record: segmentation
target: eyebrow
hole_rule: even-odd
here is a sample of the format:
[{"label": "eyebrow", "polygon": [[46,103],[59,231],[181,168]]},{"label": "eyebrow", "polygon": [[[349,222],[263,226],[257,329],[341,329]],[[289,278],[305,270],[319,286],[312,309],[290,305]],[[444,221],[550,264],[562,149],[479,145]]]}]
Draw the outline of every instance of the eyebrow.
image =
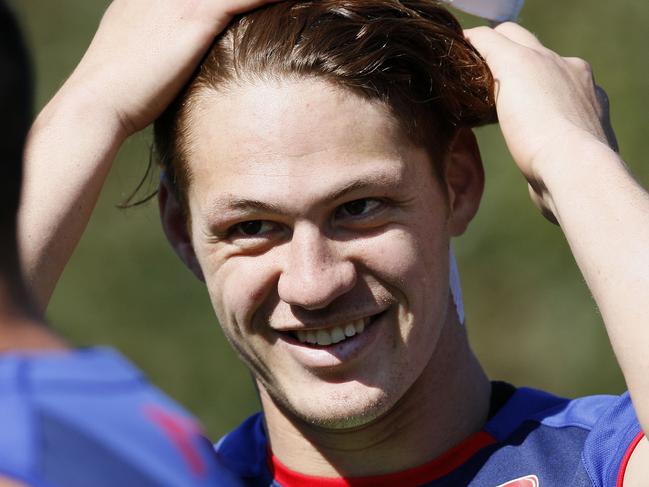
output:
[{"label": "eyebrow", "polygon": [[377,176],[365,179],[358,179],[350,182],[344,186],[328,194],[325,199],[327,201],[334,201],[340,199],[348,194],[358,190],[370,187],[375,186],[381,181],[386,180],[385,175]]},{"label": "eyebrow", "polygon": [[227,199],[212,206],[215,208],[221,208],[227,211],[235,210],[240,211],[259,211],[269,213],[281,213],[281,207],[275,204],[264,202],[259,200],[239,198]]},{"label": "eyebrow", "polygon": [[[233,197],[225,197],[214,202],[210,207],[221,212],[225,211],[258,212],[265,213],[280,214],[286,211],[281,205],[254,199]],[[340,199],[349,194],[361,189],[370,188],[378,185],[391,178],[388,174],[381,173],[374,174],[348,182],[343,186],[325,194],[320,200],[322,202],[331,202]]]}]

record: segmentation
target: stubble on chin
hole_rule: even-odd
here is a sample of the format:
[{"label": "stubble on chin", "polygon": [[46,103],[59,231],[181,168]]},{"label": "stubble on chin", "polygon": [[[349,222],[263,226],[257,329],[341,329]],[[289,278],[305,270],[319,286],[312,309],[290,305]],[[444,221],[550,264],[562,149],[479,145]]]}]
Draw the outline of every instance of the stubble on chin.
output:
[{"label": "stubble on chin", "polygon": [[311,429],[340,431],[358,429],[370,425],[389,412],[397,401],[384,391],[380,391],[374,388],[356,393],[343,392],[332,394],[326,398],[309,395],[292,401],[283,391],[270,389],[264,386],[261,381],[257,381],[257,385],[264,412],[269,408],[273,408],[296,428],[300,430],[307,430]]}]

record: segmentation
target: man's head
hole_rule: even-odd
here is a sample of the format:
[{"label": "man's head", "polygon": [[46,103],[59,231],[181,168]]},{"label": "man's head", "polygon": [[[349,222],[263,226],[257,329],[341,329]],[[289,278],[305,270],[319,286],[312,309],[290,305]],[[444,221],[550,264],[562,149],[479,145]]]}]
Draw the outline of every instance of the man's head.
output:
[{"label": "man's head", "polygon": [[215,310],[227,337],[253,371],[262,388],[281,409],[310,422],[335,427],[363,424],[391,409],[430,364],[446,323],[454,319],[449,312],[449,238],[462,233],[477,209],[484,179],[475,142],[468,128],[493,119],[492,78],[484,62],[464,39],[460,27],[450,14],[430,1],[356,0],[282,2],[237,19],[217,41],[188,88],[156,124],[156,143],[166,175],[161,192],[161,206],[166,233],[183,260],[207,285]]},{"label": "man's head", "polygon": [[[191,137],[195,102],[208,91],[223,91],[241,84],[282,79],[320,79],[370,100],[384,102],[413,141],[428,148],[435,159],[439,159],[457,129],[477,126],[493,120],[495,116],[491,74],[485,63],[465,39],[457,20],[434,0],[323,0],[286,1],[243,16],[236,20],[216,42],[189,86],[156,124],[156,143],[161,163],[177,182],[181,198],[185,195],[192,173],[186,161],[187,144]],[[435,164],[435,170],[441,175],[441,167]]]},{"label": "man's head", "polygon": [[31,79],[27,54],[15,19],[4,2],[0,0],[0,111],[3,115],[0,119],[0,165],[2,172],[0,179],[0,272],[13,274],[17,273],[16,216],[19,202],[22,177],[22,155],[26,136],[31,120]]}]

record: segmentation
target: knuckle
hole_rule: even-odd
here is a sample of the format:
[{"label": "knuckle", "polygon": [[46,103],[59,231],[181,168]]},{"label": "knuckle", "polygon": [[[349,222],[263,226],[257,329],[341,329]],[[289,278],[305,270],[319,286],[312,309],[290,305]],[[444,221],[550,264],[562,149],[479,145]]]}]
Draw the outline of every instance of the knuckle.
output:
[{"label": "knuckle", "polygon": [[573,66],[583,73],[587,74],[592,75],[593,71],[591,64],[583,58],[575,57],[570,58],[566,58],[569,62]]},{"label": "knuckle", "polygon": [[489,27],[485,26],[477,26],[466,30],[465,33],[470,36],[482,36],[487,35],[489,34],[491,30]]},{"label": "knuckle", "polygon": [[548,56],[552,56],[552,52],[543,52],[520,47],[518,50],[518,54],[520,58],[523,63],[528,65],[531,67],[536,66],[543,65],[547,62]]},{"label": "knuckle", "polygon": [[501,23],[494,28],[494,30],[495,30],[502,33],[510,32],[511,31],[519,28],[517,24],[513,22],[509,21],[508,21]]}]

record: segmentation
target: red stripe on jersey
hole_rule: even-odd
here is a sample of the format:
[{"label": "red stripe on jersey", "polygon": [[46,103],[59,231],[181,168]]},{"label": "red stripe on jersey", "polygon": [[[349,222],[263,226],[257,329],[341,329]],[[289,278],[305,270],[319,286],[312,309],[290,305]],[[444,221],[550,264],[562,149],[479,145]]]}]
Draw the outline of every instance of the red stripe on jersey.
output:
[{"label": "red stripe on jersey", "polygon": [[325,478],[304,475],[291,470],[285,466],[274,456],[270,455],[270,464],[275,481],[284,487],[392,487],[396,485],[403,487],[421,485],[433,481],[450,473],[462,465],[483,448],[497,442],[492,436],[482,431],[471,436],[458,445],[439,457],[425,464],[401,472],[379,476],[343,478]]},{"label": "red stripe on jersey", "polygon": [[641,431],[633,440],[625,453],[620,466],[616,483],[616,487],[623,487],[624,478],[628,464],[635,449],[640,442],[646,435]]},{"label": "red stripe on jersey", "polygon": [[145,411],[148,417],[159,426],[181,454],[193,474],[201,477],[206,474],[206,466],[194,443],[200,432],[198,426],[192,421],[188,419],[174,414],[156,405],[150,405],[146,406]]}]

